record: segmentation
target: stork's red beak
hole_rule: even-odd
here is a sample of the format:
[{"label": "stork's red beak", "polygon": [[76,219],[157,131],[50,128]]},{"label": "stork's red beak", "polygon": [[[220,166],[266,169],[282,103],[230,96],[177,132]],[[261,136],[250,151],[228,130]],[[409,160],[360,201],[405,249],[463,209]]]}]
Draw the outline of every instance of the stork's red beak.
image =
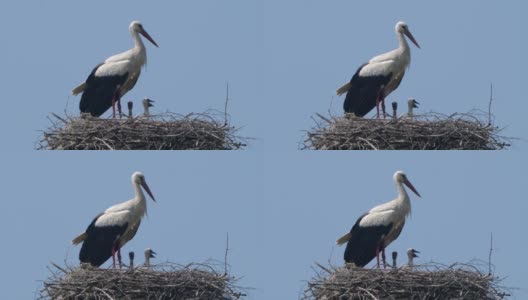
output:
[{"label": "stork's red beak", "polygon": [[144,37],[157,47],[160,47],[157,44],[147,32],[143,29],[139,32],[144,36]]},{"label": "stork's red beak", "polygon": [[410,32],[411,31],[405,30],[404,29],[404,33],[420,50],[421,48],[413,36]]},{"label": "stork's red beak", "polygon": [[155,203],[156,201],[152,193],[145,180],[143,179],[141,182],[142,187],[143,187],[148,194]]},{"label": "stork's red beak", "polygon": [[419,197],[421,197],[421,196],[416,190],[409,180],[405,179],[404,184],[411,190]]}]

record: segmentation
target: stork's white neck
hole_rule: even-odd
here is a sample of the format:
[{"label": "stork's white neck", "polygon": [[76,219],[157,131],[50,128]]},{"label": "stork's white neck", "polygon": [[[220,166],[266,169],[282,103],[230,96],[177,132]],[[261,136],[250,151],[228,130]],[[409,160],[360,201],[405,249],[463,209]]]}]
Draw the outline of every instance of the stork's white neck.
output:
[{"label": "stork's white neck", "polygon": [[144,49],[145,47],[143,42],[137,31],[132,30],[131,33],[133,40],[134,38],[135,47],[137,48]]},{"label": "stork's white neck", "polygon": [[404,187],[403,188],[403,183],[396,181],[396,185],[398,192],[398,197],[395,201],[400,205],[401,205],[405,213],[405,217],[411,213],[411,208],[410,199]]},{"label": "stork's white neck", "polygon": [[413,267],[414,262],[413,264],[413,262],[414,258],[411,252],[409,255],[408,253],[408,265],[409,267]]},{"label": "stork's white neck", "polygon": [[409,101],[408,104],[408,116],[412,117],[413,115],[413,113],[414,103],[413,103]]},{"label": "stork's white neck", "polygon": [[138,206],[139,207],[141,212],[140,215],[142,216],[147,213],[147,209],[146,200],[145,196],[139,183],[133,182],[133,187],[135,192],[135,196],[133,200],[134,204]]},{"label": "stork's white neck", "polygon": [[397,32],[397,36],[399,43],[399,47],[403,53],[411,51],[410,50],[410,48],[406,39],[406,38],[403,33],[399,32]]},{"label": "stork's white neck", "polygon": [[145,265],[146,267],[150,267],[150,253],[146,252],[145,253]]},{"label": "stork's white neck", "polygon": [[144,108],[144,114],[145,116],[149,116],[150,115],[148,102],[144,102],[143,104]]},{"label": "stork's white neck", "polygon": [[146,52],[146,48],[138,32],[132,30],[131,33],[133,39],[135,44],[135,47],[130,50],[128,50],[132,52],[132,56],[136,57],[135,62],[136,63],[141,67],[146,64],[147,60]]}]

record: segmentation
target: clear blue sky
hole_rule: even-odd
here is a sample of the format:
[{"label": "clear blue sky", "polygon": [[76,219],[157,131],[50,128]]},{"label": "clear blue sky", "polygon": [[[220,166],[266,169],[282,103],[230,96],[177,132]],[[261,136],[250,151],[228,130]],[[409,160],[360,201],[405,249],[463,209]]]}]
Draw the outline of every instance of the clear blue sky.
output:
[{"label": "clear blue sky", "polygon": [[[521,267],[526,246],[524,214],[528,207],[525,197],[527,133],[525,88],[528,46],[526,25],[522,17],[528,6],[524,1],[451,1],[439,3],[373,1],[365,4],[354,1],[182,1],[157,5],[139,1],[87,2],[43,1],[1,1],[0,21],[3,31],[1,80],[3,101],[0,131],[5,140],[0,157],[4,212],[0,222],[4,242],[0,249],[4,262],[0,271],[1,281],[11,283],[2,296],[13,299],[30,299],[48,274],[48,261],[77,263],[78,247],[69,246],[70,240],[85,228],[95,215],[110,205],[133,197],[129,179],[132,171],[142,170],[159,202],[149,204],[149,218],[144,221],[137,237],[126,246],[126,250],[141,251],[148,246],[159,252],[158,261],[186,262],[223,259],[226,233],[230,233],[230,263],[234,275],[244,276],[239,284],[252,288],[250,299],[297,299],[311,275],[313,261],[341,263],[343,248],[334,247],[334,240],[351,228],[357,217],[375,204],[395,198],[392,173],[403,168],[424,198],[412,197],[413,213],[401,236],[390,248],[401,252],[411,246],[422,251],[421,261],[433,260],[446,263],[488,258],[490,233],[494,233],[496,274],[507,278],[504,285],[522,288],[515,294],[519,300],[528,297],[527,270]],[[161,48],[148,46],[148,65],[134,90],[124,100],[156,99],[155,111],[200,112],[209,109],[223,109],[226,81],[231,83],[230,111],[234,125],[243,126],[241,134],[255,138],[247,152],[143,152],[87,153],[41,152],[32,150],[41,132],[49,125],[48,112],[77,114],[79,98],[68,95],[73,87],[84,80],[98,61],[132,46],[127,24],[140,19]],[[315,111],[341,113],[342,98],[334,97],[335,88],[348,81],[358,66],[373,56],[397,47],[393,26],[398,20],[405,20],[423,49],[412,48],[412,64],[400,87],[389,100],[403,101],[412,96],[422,103],[420,110],[448,113],[487,109],[490,83],[494,83],[496,125],[506,127],[504,134],[519,138],[509,152],[296,152]]]}]

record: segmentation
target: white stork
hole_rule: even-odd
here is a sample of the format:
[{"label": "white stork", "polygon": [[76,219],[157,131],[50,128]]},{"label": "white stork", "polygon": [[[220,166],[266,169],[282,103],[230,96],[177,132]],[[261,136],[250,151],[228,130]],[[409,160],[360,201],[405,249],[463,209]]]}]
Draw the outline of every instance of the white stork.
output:
[{"label": "white stork", "polygon": [[133,118],[133,103],[132,101],[128,101],[127,103],[128,111],[128,118]]},{"label": "white stork", "polygon": [[411,206],[409,197],[403,185],[404,184],[416,194],[420,197],[420,195],[407,178],[406,174],[402,171],[396,171],[393,178],[399,193],[398,197],[393,200],[377,206],[373,208],[367,213],[363,214],[356,222],[350,231],[335,242],[339,245],[348,243],[344,254],[344,258],[347,263],[354,263],[357,267],[362,267],[369,263],[375,256],[377,259],[377,266],[379,269],[379,253],[381,252],[384,265],[386,268],[385,248],[398,237],[402,230],[405,223],[405,218],[411,213]]},{"label": "white stork", "polygon": [[83,242],[79,255],[80,262],[89,263],[94,266],[101,266],[108,258],[112,257],[114,269],[115,267],[115,253],[117,252],[120,268],[122,264],[120,250],[126,243],[134,237],[141,223],[141,218],[147,213],[146,199],[141,188],[142,186],[154,202],[155,199],[147,184],[143,173],[139,172],[134,172],[131,178],[133,187],[135,191],[135,197],[128,201],[111,206],[102,213],[95,217],[86,230],[81,234],[72,240],[72,244],[76,245]]},{"label": "white stork", "polygon": [[155,258],[155,256],[157,253],[152,250],[153,249],[148,248],[144,251],[145,261],[145,267],[150,268],[150,258]]},{"label": "white stork", "polygon": [[135,43],[134,48],[116,55],[110,57],[100,64],[95,67],[84,83],[73,89],[72,94],[76,95],[83,92],[79,106],[81,113],[89,113],[94,116],[99,117],[112,106],[113,109],[113,116],[115,119],[115,107],[116,101],[121,116],[121,97],[134,87],[140,75],[141,67],[145,64],[147,59],[145,46],[140,38],[139,33],[157,47],[156,43],[145,30],[139,21],[133,21],[129,27],[130,32]]},{"label": "white stork", "polygon": [[381,102],[384,115],[385,117],[385,105],[384,101],[387,96],[398,87],[411,60],[410,53],[410,49],[404,35],[408,37],[419,49],[420,47],[410,32],[406,23],[401,21],[396,24],[395,30],[399,43],[399,48],[372,58],[369,62],[359,67],[349,83],[345,84],[337,90],[337,95],[347,93],[343,108],[346,113],[354,113],[356,116],[363,117],[376,106],[377,110],[377,116],[379,119],[379,103]]},{"label": "white stork", "polygon": [[397,268],[397,259],[398,253],[397,251],[393,251],[392,254],[392,268]]},{"label": "white stork", "polygon": [[393,115],[392,117],[393,119],[397,119],[397,109],[398,103],[396,102],[392,102]]},{"label": "white stork", "polygon": [[412,248],[410,248],[407,250],[408,262],[408,268],[412,269],[414,265],[414,258],[416,258],[418,257],[417,253],[421,253],[420,252]]},{"label": "white stork", "polygon": [[129,259],[130,263],[129,264],[129,268],[132,269],[134,268],[134,259],[135,255],[133,251],[130,251],[129,254]]},{"label": "white stork", "polygon": [[410,120],[414,120],[414,108],[418,108],[418,106],[420,103],[413,98],[410,98],[408,101],[408,111],[407,116]]},{"label": "white stork", "polygon": [[148,98],[146,98],[142,101],[144,110],[144,116],[148,117],[150,114],[149,108],[154,106],[153,103],[155,101]]}]

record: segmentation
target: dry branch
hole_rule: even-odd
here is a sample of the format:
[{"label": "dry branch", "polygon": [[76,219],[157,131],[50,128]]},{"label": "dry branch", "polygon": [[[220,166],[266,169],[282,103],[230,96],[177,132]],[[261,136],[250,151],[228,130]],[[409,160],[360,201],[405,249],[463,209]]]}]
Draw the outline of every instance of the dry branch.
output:
[{"label": "dry branch", "polygon": [[154,266],[150,269],[142,267],[121,270],[113,269],[104,269],[89,267],[82,268],[78,267],[74,268],[66,267],[66,273],[52,270],[52,276],[44,282],[44,286],[38,299],[192,299],[196,300],[215,299],[229,300],[236,299],[246,296],[235,284],[237,279],[228,275],[216,271],[215,267],[209,264],[192,264],[185,266],[169,263]]},{"label": "dry branch", "polygon": [[349,115],[338,117],[324,118],[318,114],[315,127],[307,133],[307,137],[304,142],[303,149],[322,150],[497,150],[506,148],[511,145],[506,142],[504,137],[499,136],[500,128],[489,125],[489,121],[483,122],[481,114],[475,112],[464,114],[457,113],[449,116],[435,113],[414,116],[413,120],[405,117],[394,119],[371,119],[359,118]]},{"label": "dry branch", "polygon": [[323,299],[327,300],[340,299],[354,300],[373,299],[472,299],[493,300],[506,298],[509,294],[505,293],[498,285],[499,279],[488,274],[481,272],[477,266],[469,264],[455,264],[451,266],[446,266],[438,264],[418,265],[414,269],[402,268],[385,270],[357,268],[349,266],[341,267],[318,268],[316,277],[309,282],[302,299]]},{"label": "dry branch", "polygon": [[232,150],[241,149],[246,146],[244,139],[236,135],[237,129],[229,125],[212,113],[182,115],[170,113],[146,117],[141,117],[118,119],[107,119],[95,118],[87,116],[61,118],[53,113],[52,126],[45,131],[37,149],[60,150]]}]

